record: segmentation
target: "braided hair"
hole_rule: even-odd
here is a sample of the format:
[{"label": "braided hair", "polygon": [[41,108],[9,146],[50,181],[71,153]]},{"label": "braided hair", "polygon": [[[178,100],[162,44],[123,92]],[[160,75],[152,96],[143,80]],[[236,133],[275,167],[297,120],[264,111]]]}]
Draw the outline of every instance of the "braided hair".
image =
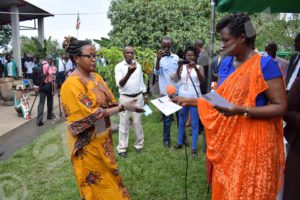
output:
[{"label": "braided hair", "polygon": [[255,47],[254,45],[256,36],[256,32],[251,22],[251,20],[248,15],[241,13],[236,13],[223,17],[217,24],[216,29],[219,34],[225,27],[228,27],[229,31],[231,35],[237,38],[238,37],[242,34],[246,34],[246,43],[254,49]]},{"label": "braided hair", "polygon": [[82,51],[82,47],[87,45],[91,45],[91,42],[87,40],[78,40],[77,38],[70,36],[67,37],[66,36],[62,44],[63,49],[64,47],[65,52],[67,52],[72,62],[75,63],[74,55],[75,56],[76,56],[80,55]]}]

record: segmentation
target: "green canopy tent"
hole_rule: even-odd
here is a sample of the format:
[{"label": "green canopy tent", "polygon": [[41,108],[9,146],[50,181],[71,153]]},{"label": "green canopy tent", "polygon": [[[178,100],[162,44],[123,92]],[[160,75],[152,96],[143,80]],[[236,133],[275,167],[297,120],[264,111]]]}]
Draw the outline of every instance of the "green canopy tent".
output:
[{"label": "green canopy tent", "polygon": [[240,12],[255,13],[259,12],[276,13],[300,13],[300,5],[299,0],[284,0],[286,1],[278,0],[227,0],[216,0],[216,5],[218,13],[219,12]]},{"label": "green canopy tent", "polygon": [[[286,1],[278,0],[211,0],[211,17],[210,40],[210,63],[208,73],[208,83],[212,82],[211,81],[212,60],[213,56],[214,48],[215,21],[215,6],[218,12],[238,12],[257,13],[261,12],[272,13],[300,13],[300,5],[299,0],[284,0]],[[208,84],[208,91],[210,91],[210,84]]]}]

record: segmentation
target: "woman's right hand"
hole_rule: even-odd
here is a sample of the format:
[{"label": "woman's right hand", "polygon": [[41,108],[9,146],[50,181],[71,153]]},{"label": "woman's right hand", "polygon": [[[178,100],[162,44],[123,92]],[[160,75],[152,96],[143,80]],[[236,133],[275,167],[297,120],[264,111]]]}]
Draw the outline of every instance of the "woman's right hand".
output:
[{"label": "woman's right hand", "polygon": [[137,100],[138,99],[134,99],[132,100],[122,104],[124,106],[124,110],[126,110],[139,113],[145,112],[146,111],[142,108],[136,106],[135,103]]},{"label": "woman's right hand", "polygon": [[184,97],[179,96],[175,96],[175,97],[171,99],[171,101],[181,106],[185,106],[185,105],[186,101],[185,103],[186,98]]}]

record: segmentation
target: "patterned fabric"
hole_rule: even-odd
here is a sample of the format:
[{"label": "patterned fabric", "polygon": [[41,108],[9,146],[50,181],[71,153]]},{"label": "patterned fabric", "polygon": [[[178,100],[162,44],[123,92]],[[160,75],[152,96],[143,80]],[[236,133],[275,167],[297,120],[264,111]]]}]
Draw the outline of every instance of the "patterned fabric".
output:
[{"label": "patterned fabric", "polygon": [[[61,89],[61,96],[63,108],[65,114],[67,125],[67,141],[71,154],[71,158],[73,167],[80,193],[81,199],[90,200],[126,200],[130,199],[129,195],[123,183],[116,164],[114,154],[113,145],[111,137],[111,130],[110,121],[103,108],[108,107],[111,103],[115,102],[113,95],[101,77],[96,74],[92,74],[92,80],[86,80],[74,72],[64,83]],[[104,123],[97,123],[100,121]]]},{"label": "patterned fabric", "polygon": [[[213,163],[212,200],[242,199],[245,200],[267,200],[276,199],[276,195],[281,184],[284,164],[283,137],[282,118],[260,119],[256,119],[237,115],[229,117],[224,116],[211,107],[209,103],[200,97],[198,100],[198,111],[202,122],[205,127],[207,143],[207,157]],[[224,81],[217,90],[219,94],[233,104],[245,106],[254,107],[256,102],[256,96],[269,88],[264,79],[261,69],[260,63],[261,55],[254,55],[243,64]]]}]

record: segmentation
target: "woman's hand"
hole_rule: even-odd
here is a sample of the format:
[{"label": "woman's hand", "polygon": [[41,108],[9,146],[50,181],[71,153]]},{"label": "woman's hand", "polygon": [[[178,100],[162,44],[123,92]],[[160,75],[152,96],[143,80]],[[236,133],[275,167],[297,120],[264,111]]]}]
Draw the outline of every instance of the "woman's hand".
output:
[{"label": "woman's hand", "polygon": [[192,60],[191,59],[188,65],[191,66],[189,67],[196,69],[194,70],[198,70],[197,67],[196,63]]},{"label": "woman's hand", "polygon": [[139,113],[145,112],[146,111],[142,108],[136,106],[135,103],[137,100],[138,99],[133,99],[135,100],[132,100],[122,104],[124,106],[124,110],[126,110]]},{"label": "woman's hand", "polygon": [[175,97],[171,99],[171,101],[181,106],[185,106],[186,102],[186,98],[184,97],[179,96],[175,96]]},{"label": "woman's hand", "polygon": [[197,106],[197,98],[187,98],[179,96],[175,96],[175,97],[171,99],[171,101],[178,104],[179,105],[184,107],[185,106]]},{"label": "woman's hand", "polygon": [[219,111],[221,114],[227,117],[229,117],[235,115],[241,115],[247,112],[247,108],[242,106],[234,105],[232,107],[228,108],[229,107],[224,107],[216,105],[212,105],[212,107]]}]

